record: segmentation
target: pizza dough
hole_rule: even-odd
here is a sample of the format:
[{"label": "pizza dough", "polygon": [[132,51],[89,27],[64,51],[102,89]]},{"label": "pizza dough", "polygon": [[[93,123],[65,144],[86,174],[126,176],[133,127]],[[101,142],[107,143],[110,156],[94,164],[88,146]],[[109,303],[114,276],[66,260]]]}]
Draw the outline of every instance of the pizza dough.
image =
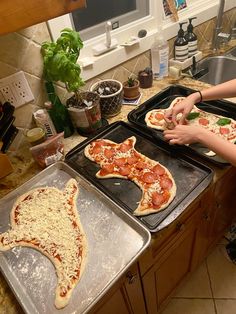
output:
[{"label": "pizza dough", "polygon": [[87,249],[87,244],[86,237],[83,230],[76,207],[76,201],[78,193],[78,186],[75,179],[70,179],[67,183],[63,191],[53,187],[39,187],[28,192],[18,198],[12,208],[10,218],[11,226],[10,230],[0,235],[0,251],[5,251],[18,246],[30,247],[36,249],[48,257],[54,265],[57,273],[58,281],[56,289],[55,306],[59,309],[65,307],[68,303],[73,290],[80,279],[84,269]]},{"label": "pizza dough", "polygon": [[85,147],[84,153],[87,158],[99,164],[101,168],[97,173],[96,177],[105,179],[106,178],[122,178],[131,180],[139,186],[142,191],[142,197],[137,208],[136,208],[133,215],[140,216],[147,215],[152,213],[156,213],[161,210],[165,209],[171,202],[174,198],[176,194],[176,186],[173,178],[169,170],[159,163],[147,157],[136,151],[134,147],[137,139],[133,136],[120,143],[116,143],[106,139],[99,139],[92,142]]}]

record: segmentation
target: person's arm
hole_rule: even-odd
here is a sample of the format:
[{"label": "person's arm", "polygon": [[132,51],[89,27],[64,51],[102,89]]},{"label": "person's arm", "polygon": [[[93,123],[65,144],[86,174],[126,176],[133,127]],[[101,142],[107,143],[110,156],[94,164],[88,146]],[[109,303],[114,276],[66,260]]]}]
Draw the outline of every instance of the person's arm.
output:
[{"label": "person's arm", "polygon": [[224,83],[211,87],[200,92],[196,92],[192,94],[191,94],[173,108],[167,111],[165,115],[165,119],[169,122],[172,121],[175,125],[177,124],[176,119],[176,117],[178,113],[182,113],[182,116],[179,122],[179,124],[183,124],[186,118],[186,117],[191,111],[196,103],[206,100],[213,100],[222,98],[226,98],[235,97],[236,95],[236,79],[234,79]]},{"label": "person's arm", "polygon": [[168,130],[164,131],[164,138],[171,144],[178,144],[182,145],[185,144],[189,144],[197,142],[202,144],[229,162],[236,167],[236,145],[227,141],[213,133],[199,126],[194,126],[178,125],[172,130]]}]

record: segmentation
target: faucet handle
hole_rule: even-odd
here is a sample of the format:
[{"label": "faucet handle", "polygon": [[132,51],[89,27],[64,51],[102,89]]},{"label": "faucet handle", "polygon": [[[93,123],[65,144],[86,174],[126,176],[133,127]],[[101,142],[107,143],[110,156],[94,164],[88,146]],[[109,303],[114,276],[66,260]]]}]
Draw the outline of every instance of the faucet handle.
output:
[{"label": "faucet handle", "polygon": [[231,39],[235,39],[236,37],[236,25],[235,23],[234,27],[231,28],[231,34],[230,32],[231,35]]},{"label": "faucet handle", "polygon": [[217,36],[220,41],[225,42],[225,43],[230,41],[231,37],[231,33],[228,33],[220,32]]}]

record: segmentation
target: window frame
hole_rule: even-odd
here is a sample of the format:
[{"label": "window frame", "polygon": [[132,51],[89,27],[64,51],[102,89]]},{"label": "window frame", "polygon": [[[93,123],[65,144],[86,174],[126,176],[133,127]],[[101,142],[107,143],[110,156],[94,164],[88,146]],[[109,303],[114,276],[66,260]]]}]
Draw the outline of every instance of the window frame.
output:
[{"label": "window frame", "polygon": [[[216,16],[218,11],[219,0],[188,0],[187,4],[187,8],[178,12],[179,18],[178,22],[173,22],[170,17],[164,18],[162,0],[148,0],[150,1],[149,5],[151,14],[139,20],[111,31],[112,37],[117,39],[119,44],[117,48],[100,56],[93,56],[92,47],[101,42],[105,42],[105,34],[98,36],[95,38],[84,41],[84,46],[78,61],[82,67],[82,76],[85,81],[89,80],[110,69],[115,67],[124,62],[136,56],[145,52],[150,49],[155,37],[158,24],[162,23],[162,25],[164,36],[167,40],[176,36],[179,28],[179,22],[180,22],[187,21],[189,17],[195,16],[198,18],[194,21],[194,25],[196,26]],[[55,40],[60,36],[60,30],[66,27],[73,27],[71,23],[69,14],[53,19],[47,22],[52,39]],[[120,45],[128,40],[133,36],[137,36],[137,34],[140,29],[147,29],[147,34],[143,39],[142,37],[138,43],[131,47],[124,47]],[[235,7],[234,0],[226,0],[224,11],[226,11]]]},{"label": "window frame", "polygon": [[[115,17],[110,19],[111,23],[116,23],[119,19],[119,27],[123,26],[121,25],[126,25],[132,22],[132,21],[136,21],[142,17],[140,17],[144,9],[146,12],[146,0],[136,0],[136,4],[137,4],[136,10],[131,11],[119,17]],[[97,37],[99,33],[100,34],[104,33],[105,29],[105,24],[106,21],[100,23],[95,26],[92,26],[87,29],[83,30],[79,30],[80,33],[82,38],[84,38],[85,41],[91,38]],[[71,23],[74,27],[74,21],[71,12],[70,17]],[[147,1],[149,5],[149,3],[151,1]]]}]

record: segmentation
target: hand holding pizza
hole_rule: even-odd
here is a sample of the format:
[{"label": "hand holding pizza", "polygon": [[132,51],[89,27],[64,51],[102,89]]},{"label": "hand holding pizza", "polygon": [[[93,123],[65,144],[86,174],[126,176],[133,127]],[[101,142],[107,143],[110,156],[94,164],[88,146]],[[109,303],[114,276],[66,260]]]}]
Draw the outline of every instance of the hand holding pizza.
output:
[{"label": "hand holding pizza", "polygon": [[165,140],[169,141],[169,144],[180,144],[178,145],[190,144],[194,143],[199,142],[199,138],[203,136],[211,135],[209,131],[199,126],[191,125],[192,126],[182,125],[177,125],[174,129],[170,130],[166,130],[163,132]]},{"label": "hand holding pizza", "polygon": [[[164,117],[167,123],[171,123],[170,122],[174,123],[174,125],[180,124],[183,125],[187,116],[191,111],[196,103],[199,102],[200,98],[200,94],[198,93],[194,93],[185,98],[179,98],[175,99],[178,100],[177,102],[172,104],[170,109],[166,111]],[[181,116],[177,123],[177,115],[180,113],[182,113],[183,114]]]}]

